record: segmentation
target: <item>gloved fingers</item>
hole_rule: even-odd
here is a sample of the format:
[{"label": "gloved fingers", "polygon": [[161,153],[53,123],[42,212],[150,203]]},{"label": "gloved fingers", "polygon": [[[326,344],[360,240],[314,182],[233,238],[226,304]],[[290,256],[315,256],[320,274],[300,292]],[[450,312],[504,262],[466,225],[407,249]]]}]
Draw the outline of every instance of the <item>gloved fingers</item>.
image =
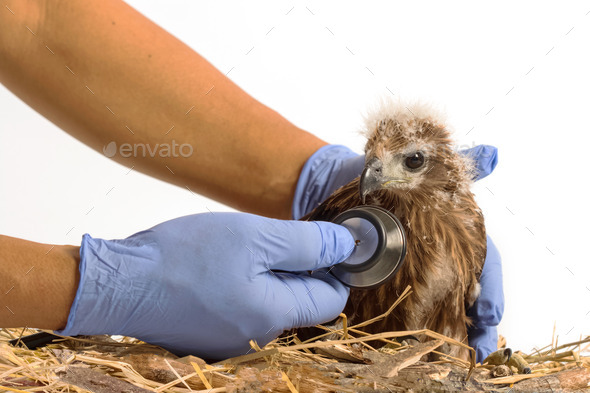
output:
[{"label": "gloved fingers", "polygon": [[361,175],[365,165],[365,154],[361,155],[349,155],[342,163],[340,170],[334,174],[330,180],[332,181],[331,188],[332,190],[328,196],[341,187],[347,184],[351,181],[357,177]]},{"label": "gloved fingers", "polygon": [[306,273],[298,274],[283,273],[278,277],[282,282],[276,287],[281,289],[283,299],[288,299],[283,305],[286,327],[284,328],[293,328],[314,326],[334,319],[341,313],[345,306],[349,295],[349,289],[329,274],[321,273],[317,275],[317,278]]},{"label": "gloved fingers", "polygon": [[478,145],[470,149],[461,150],[459,153],[463,155],[470,156],[476,163],[477,174],[474,180],[480,180],[491,174],[497,165],[498,155],[498,151],[496,147],[488,145]]},{"label": "gloved fingers", "polygon": [[481,362],[491,353],[497,350],[498,335],[496,326],[488,326],[486,327],[471,327],[468,331],[468,337],[469,345],[475,349],[476,353],[476,361]]},{"label": "gloved fingers", "polygon": [[259,229],[256,248],[261,254],[266,269],[281,270],[293,272],[315,270],[333,265],[343,261],[349,256],[355,246],[353,237],[347,229],[339,225],[326,222],[307,222],[291,221],[269,220],[266,226]]},{"label": "gloved fingers", "polygon": [[332,267],[329,268],[325,268],[313,271],[310,275],[313,279],[315,279],[323,281],[334,287],[340,288],[341,286],[345,289],[347,298],[350,293],[350,288],[344,284],[334,276],[331,273]]},{"label": "gloved fingers", "polygon": [[481,288],[481,293],[467,314],[472,317],[476,326],[480,327],[489,326],[495,326],[500,323],[504,309],[504,300],[502,274],[501,257],[491,238],[487,236],[487,254],[480,280]]},{"label": "gloved fingers", "polygon": [[292,215],[294,219],[298,219],[311,211],[338,188],[359,176],[362,171],[364,164],[364,156],[361,156],[344,146],[336,145],[326,145],[317,150],[306,162],[303,167],[296,187],[292,209]]}]

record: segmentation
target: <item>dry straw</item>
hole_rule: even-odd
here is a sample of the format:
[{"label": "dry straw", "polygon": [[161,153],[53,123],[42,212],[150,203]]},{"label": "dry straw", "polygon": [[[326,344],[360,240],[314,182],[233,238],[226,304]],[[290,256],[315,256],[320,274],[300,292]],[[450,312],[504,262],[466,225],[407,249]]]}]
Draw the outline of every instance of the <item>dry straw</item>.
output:
[{"label": "dry straw", "polygon": [[[355,362],[372,372],[365,356],[379,352],[380,356],[391,356],[391,369],[385,373],[393,377],[404,368],[418,367],[420,358],[444,342],[474,351],[465,344],[428,330],[404,331],[369,334],[359,329],[383,318],[394,310],[396,306],[411,294],[409,286],[385,314],[350,327],[343,318],[343,329],[332,330],[322,326],[326,333],[302,343],[296,336],[285,336],[261,348],[253,341],[251,345],[255,352],[213,364],[207,364],[200,359],[192,357],[178,359],[161,349],[131,338],[121,338],[116,341],[107,336],[84,338],[68,338],[35,350],[7,344],[9,340],[37,332],[30,329],[3,329],[0,333],[0,391],[15,392],[142,392],[170,392],[177,393],[194,392],[275,391],[292,393],[301,392],[357,391],[363,389],[388,387],[383,378],[370,381],[359,375],[347,375],[355,372],[350,363]],[[573,343],[558,345],[555,336],[550,345],[523,356],[533,369],[531,374],[488,379],[490,367],[440,354],[443,360],[425,365],[439,370],[441,380],[446,379],[442,366],[462,370],[467,379],[472,377],[483,383],[506,386],[527,379],[536,378],[573,369],[590,368],[590,359],[587,355],[590,347],[590,336]],[[409,335],[422,335],[430,337],[433,341],[422,348],[409,348],[392,340]],[[370,342],[387,344],[377,351]]]}]

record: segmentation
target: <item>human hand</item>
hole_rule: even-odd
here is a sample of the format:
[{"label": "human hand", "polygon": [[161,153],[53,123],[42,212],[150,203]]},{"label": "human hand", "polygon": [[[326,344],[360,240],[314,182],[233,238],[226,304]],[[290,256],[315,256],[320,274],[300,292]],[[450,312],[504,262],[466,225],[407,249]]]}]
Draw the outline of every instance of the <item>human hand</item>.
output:
[{"label": "human hand", "polygon": [[160,345],[179,355],[192,354],[206,358],[217,359],[246,354],[249,350],[249,340],[254,339],[262,346],[279,335],[286,329],[311,326],[335,319],[345,306],[350,291],[334,277],[321,271],[311,275],[307,271],[329,267],[347,258],[354,248],[353,238],[344,227],[325,222],[281,221],[243,213],[206,213],[183,217],[168,221],[122,240],[103,240],[84,235],[80,252],[80,282],[66,328],[56,333],[64,335],[93,334],[117,334],[135,337],[147,342]]},{"label": "human hand", "polygon": [[292,209],[292,217],[297,220],[309,213],[314,209],[340,187],[348,183],[361,174],[364,167],[365,159],[364,155],[359,155],[348,148],[340,145],[326,145],[319,149],[307,160],[302,169],[296,188]]},{"label": "human hand", "polygon": [[469,345],[473,347],[476,351],[476,360],[480,362],[484,359],[492,352],[497,350],[497,343],[498,339],[497,326],[501,321],[504,310],[503,280],[501,258],[500,254],[491,238],[487,235],[487,253],[482,273],[480,278],[481,290],[480,296],[476,300],[472,307],[467,311],[467,315],[472,319],[473,325],[468,328],[468,337]]},{"label": "human hand", "polygon": [[[344,146],[328,145],[320,149],[310,157],[304,166],[297,185],[293,206],[293,217],[297,219],[308,213],[315,208],[338,188],[359,176],[364,168],[364,155],[359,155]],[[490,353],[496,349],[497,341],[497,326],[501,320],[504,308],[501,261],[500,254],[488,235],[488,245],[486,258],[480,281],[482,288],[481,294],[472,307],[468,310],[468,315],[473,319],[473,326],[468,329],[469,342],[476,350],[478,360],[482,360]],[[475,161],[476,172],[475,181],[482,179],[493,171],[497,163],[497,148],[487,145],[479,145],[469,149],[461,150],[461,154],[469,156]]]}]

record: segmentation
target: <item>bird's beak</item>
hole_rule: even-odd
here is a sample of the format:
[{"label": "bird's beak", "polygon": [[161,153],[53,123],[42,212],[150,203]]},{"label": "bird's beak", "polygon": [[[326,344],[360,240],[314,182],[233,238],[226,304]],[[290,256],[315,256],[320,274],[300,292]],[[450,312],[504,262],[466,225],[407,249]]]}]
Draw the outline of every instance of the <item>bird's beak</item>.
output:
[{"label": "bird's beak", "polygon": [[362,204],[365,204],[365,199],[366,195],[373,191],[380,189],[382,186],[383,181],[382,172],[382,162],[377,158],[373,158],[367,162],[363,171],[360,178],[360,196]]},{"label": "bird's beak", "polygon": [[377,158],[371,158],[366,164],[360,178],[359,192],[362,204],[365,204],[366,195],[372,192],[383,188],[395,183],[406,183],[411,179],[405,178],[389,177],[383,176],[383,163]]}]

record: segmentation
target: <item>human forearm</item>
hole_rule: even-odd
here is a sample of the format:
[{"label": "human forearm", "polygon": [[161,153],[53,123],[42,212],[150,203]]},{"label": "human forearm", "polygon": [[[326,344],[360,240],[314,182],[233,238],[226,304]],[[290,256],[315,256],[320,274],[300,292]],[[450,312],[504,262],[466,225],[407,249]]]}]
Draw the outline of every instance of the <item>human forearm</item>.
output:
[{"label": "human forearm", "polygon": [[42,244],[0,235],[0,286],[2,303],[0,309],[0,327],[19,327],[26,326],[47,329],[62,329],[66,324],[70,308],[77,289],[79,277],[78,267],[79,261],[79,247],[70,246]]},{"label": "human forearm", "polygon": [[283,218],[289,218],[294,189],[302,165],[324,142],[292,125],[279,115],[250,97],[198,54],[122,2],[111,0],[97,3],[79,2],[16,2],[0,12],[0,23],[6,33],[0,39],[0,81],[31,106],[72,135],[99,151],[110,142],[147,145],[153,150],[157,144],[190,144],[194,150],[190,157],[162,157],[158,154],[125,158],[117,153],[113,158],[128,166],[221,201],[242,210]]}]

